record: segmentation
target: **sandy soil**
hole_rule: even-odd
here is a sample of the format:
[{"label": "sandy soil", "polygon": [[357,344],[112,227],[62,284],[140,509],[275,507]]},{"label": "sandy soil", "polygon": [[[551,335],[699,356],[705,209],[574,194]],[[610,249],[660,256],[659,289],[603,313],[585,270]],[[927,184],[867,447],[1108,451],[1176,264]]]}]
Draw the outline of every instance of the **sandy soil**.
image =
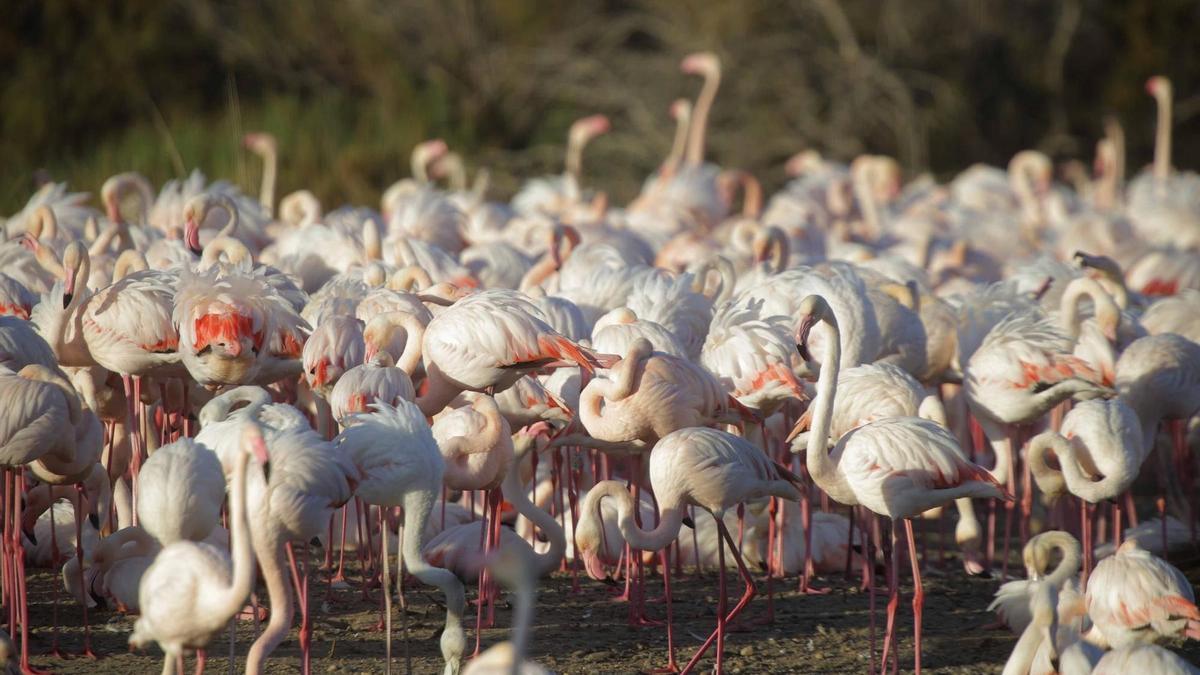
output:
[{"label": "sandy soil", "polygon": [[[868,595],[839,575],[819,579],[819,586],[832,589],[827,595],[798,595],[795,577],[776,583],[775,621],[765,625],[766,596],[753,600],[739,629],[731,634],[725,647],[728,672],[761,673],[864,673],[868,665]],[[666,637],[664,626],[629,627],[627,605],[615,599],[620,588],[581,577],[579,592],[573,592],[571,575],[563,573],[544,581],[540,589],[531,656],[557,673],[642,673],[665,664]],[[923,664],[929,673],[998,673],[1016,639],[1006,631],[983,629],[992,618],[985,609],[1000,579],[968,578],[954,560],[927,566]],[[315,621],[312,672],[317,673],[383,673],[384,640],[378,624],[378,591],[372,595],[374,603],[363,602],[360,587],[336,591],[327,603],[323,581],[311,590]],[[46,570],[35,570],[29,581],[33,625],[39,627],[32,638],[33,664],[60,673],[150,673],[161,668],[161,655],[156,648],[141,654],[128,653],[126,643],[133,621],[108,609],[92,612],[94,650],[105,657],[97,661],[78,657],[63,660],[46,655],[51,645],[54,577]],[[717,578],[711,569],[701,579],[689,574],[673,583],[680,663],[684,662],[715,624]],[[436,591],[409,583],[409,648],[414,673],[441,673],[437,633],[445,616]],[[60,595],[58,611],[63,651],[78,652],[82,646],[80,607]],[[912,669],[911,583],[905,578],[900,609],[903,671]],[[299,673],[299,650],[295,630],[268,662],[268,673]],[[506,638],[511,613],[503,599],[493,628],[483,631],[484,647]],[[241,621],[237,630],[237,673],[254,634],[253,622]],[[1200,552],[1173,558],[1195,584],[1200,583]],[[209,672],[228,672],[227,640],[209,651]],[[404,645],[397,608],[394,644],[395,672],[403,672]],[[1167,645],[1200,663],[1200,643]],[[664,618],[665,606],[658,600],[647,607],[652,619]],[[661,598],[661,580],[654,576],[649,585],[652,601]],[[877,627],[883,626],[885,598],[877,598]],[[730,574],[731,602],[740,590],[740,583]]]}]

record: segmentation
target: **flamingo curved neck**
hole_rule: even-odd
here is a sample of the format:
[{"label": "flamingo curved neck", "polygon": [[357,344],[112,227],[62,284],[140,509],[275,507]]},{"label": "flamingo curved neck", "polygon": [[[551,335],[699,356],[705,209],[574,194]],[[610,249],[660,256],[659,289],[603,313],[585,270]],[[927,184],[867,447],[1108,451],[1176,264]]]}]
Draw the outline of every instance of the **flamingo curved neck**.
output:
[{"label": "flamingo curved neck", "polygon": [[403,498],[405,525],[401,546],[404,563],[410,573],[423,583],[439,588],[444,594],[446,602],[446,619],[441,641],[441,649],[448,673],[457,672],[457,666],[465,641],[461,624],[465,601],[465,592],[462,584],[453,573],[447,570],[433,567],[426,562],[421,552],[426,524],[432,511],[436,496],[442,484],[441,476],[427,476],[427,484],[432,487],[409,491]]},{"label": "flamingo curved neck", "polygon": [[693,110],[685,159],[688,164],[696,166],[700,165],[704,160],[707,121],[719,87],[721,78],[719,68],[714,68],[705,72],[703,86]]},{"label": "flamingo curved neck", "polygon": [[1061,560],[1054,570],[1045,577],[1046,581],[1060,588],[1064,583],[1079,572],[1081,565],[1081,558],[1082,554],[1079,542],[1070,535],[1064,532],[1050,532],[1042,536],[1041,545],[1050,548],[1057,548],[1061,554]]},{"label": "flamingo curved neck", "polygon": [[1156,132],[1153,165],[1153,174],[1161,189],[1165,189],[1164,183],[1170,175],[1171,168],[1172,140],[1172,110],[1173,98],[1170,92],[1160,89],[1155,96],[1157,107]]},{"label": "flamingo curved neck", "polygon": [[683,523],[684,511],[681,504],[672,503],[664,499],[660,504],[660,517],[658,525],[650,530],[644,530],[638,526],[635,520],[635,506],[633,496],[619,481],[603,481],[592,488],[593,491],[599,491],[596,503],[596,517],[599,517],[600,501],[607,496],[613,498],[617,501],[618,525],[623,537],[632,547],[645,551],[655,551],[663,549],[676,539]]},{"label": "flamingo curved neck", "polygon": [[1061,326],[1072,340],[1078,340],[1082,321],[1080,307],[1080,303],[1085,296],[1091,300],[1094,314],[1098,320],[1105,314],[1115,314],[1119,317],[1119,309],[1111,297],[1105,292],[1103,287],[1095,280],[1085,276],[1072,280],[1065,290],[1060,301],[1059,309]]},{"label": "flamingo curved neck", "polygon": [[546,536],[550,543],[549,550],[544,553],[536,554],[538,576],[548,575],[558,568],[566,549],[565,534],[561,525],[549,514],[533,503],[529,498],[525,487],[520,479],[521,461],[525,453],[521,453],[521,456],[515,457],[501,487],[504,498],[514,506],[518,514],[527,518]]},{"label": "flamingo curved neck", "polygon": [[682,101],[676,116],[676,128],[671,149],[660,172],[660,178],[667,178],[675,172],[684,156],[687,147],[689,126],[692,115],[690,102]]},{"label": "flamingo curved neck", "polygon": [[246,475],[250,454],[243,448],[234,463],[229,504],[230,532],[233,576],[231,585],[227,588],[214,589],[211,593],[205,592],[214,616],[231,617],[241,609],[254,584],[255,568],[246,515]]},{"label": "flamingo curved neck", "polygon": [[1061,465],[1074,461],[1073,452],[1069,442],[1057,433],[1050,431],[1039,435],[1030,440],[1027,452],[1027,457],[1032,475],[1041,491],[1049,496],[1056,497],[1063,494],[1068,490],[1065,482],[1062,471],[1057,471],[1048,466],[1045,458],[1047,450],[1053,450]]},{"label": "flamingo curved neck", "polygon": [[223,255],[228,263],[236,266],[252,263],[252,257],[248,248],[241,241],[228,236],[223,229],[221,234],[214,238],[205,246],[199,266],[201,270],[208,269],[217,264]]},{"label": "flamingo curved neck", "polygon": [[813,481],[838,502],[849,505],[857,505],[857,498],[844,476],[829,455],[828,446],[833,414],[833,406],[839,374],[841,353],[839,327],[831,309],[826,304],[823,321],[830,329],[830,334],[827,338],[818,381],[816,397],[812,403],[813,413],[806,449],[806,465]]}]

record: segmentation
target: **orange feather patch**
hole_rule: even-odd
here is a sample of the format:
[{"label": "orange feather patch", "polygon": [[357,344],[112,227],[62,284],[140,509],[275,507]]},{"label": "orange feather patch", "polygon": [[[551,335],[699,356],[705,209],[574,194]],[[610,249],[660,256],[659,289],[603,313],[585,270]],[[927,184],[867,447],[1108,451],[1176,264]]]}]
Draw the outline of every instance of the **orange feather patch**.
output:
[{"label": "orange feather patch", "polygon": [[1179,281],[1171,279],[1152,278],[1142,289],[1141,294],[1148,296],[1162,296],[1175,295],[1179,289]]},{"label": "orange feather patch", "polygon": [[[207,347],[214,342],[225,342],[231,345],[239,345],[242,337],[251,337],[256,347],[260,347],[262,342],[262,335],[252,333],[252,319],[248,316],[232,313],[223,314],[207,314],[197,319],[194,325],[196,337],[195,351],[200,351]],[[233,349],[240,350],[240,346]]]}]

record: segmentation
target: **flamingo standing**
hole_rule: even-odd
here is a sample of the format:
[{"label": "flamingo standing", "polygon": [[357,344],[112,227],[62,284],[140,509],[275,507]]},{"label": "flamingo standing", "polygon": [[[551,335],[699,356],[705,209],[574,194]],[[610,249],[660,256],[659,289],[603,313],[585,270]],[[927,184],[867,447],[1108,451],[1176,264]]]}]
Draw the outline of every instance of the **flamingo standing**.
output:
[{"label": "flamingo standing", "polygon": [[[445,487],[451,490],[485,490],[485,522],[480,547],[485,554],[500,544],[500,511],[502,493],[498,490],[514,459],[514,449],[511,429],[492,396],[483,395],[478,397],[468,406],[454,409],[440,416],[432,425],[432,433],[446,462]],[[491,592],[489,577],[481,571],[479,582],[479,601],[477,617],[477,629],[481,627],[483,607]]]},{"label": "flamingo standing", "polygon": [[[727,613],[725,603],[724,547],[720,548],[720,588],[718,599],[717,627],[684,668],[683,672],[691,672],[713,641],[717,641],[716,666],[718,673],[722,668],[726,625],[744,609],[755,593],[753,580],[744,564],[738,547],[730,536],[723,519],[727,510],[747,501],[772,496],[790,501],[799,500],[799,479],[782,466],[769,460],[761,450],[743,439],[718,430],[695,427],[681,429],[664,436],[650,453],[650,482],[660,508],[659,524],[651,530],[642,530],[634,521],[635,497],[618,481],[602,481],[589,490],[575,537],[576,547],[590,570],[598,563],[596,553],[601,543],[599,519],[601,500],[607,497],[616,499],[622,536],[632,547],[647,551],[663,550],[675,539],[685,521],[688,506],[697,506],[711,513],[724,541],[731,549],[746,588],[737,605]],[[669,627],[670,668],[675,668],[674,649]],[[669,581],[667,589],[668,627],[671,626]]]},{"label": "flamingo standing", "polygon": [[[1116,364],[1116,386],[1121,398],[1134,410],[1140,423],[1143,451],[1148,458],[1154,451],[1159,422],[1166,422],[1173,434],[1175,471],[1168,469],[1167,459],[1162,451],[1155,453],[1159,478],[1172,504],[1186,508],[1193,539],[1196,532],[1192,501],[1188,492],[1178,493],[1180,484],[1188,491],[1191,486],[1190,469],[1184,433],[1185,423],[1200,410],[1200,345],[1178,335],[1160,334],[1137,339],[1123,351]],[[1164,503],[1162,509],[1164,552],[1166,533],[1166,512]]]},{"label": "flamingo standing", "polygon": [[[347,428],[334,440],[337,446],[358,469],[362,477],[356,492],[367,503],[387,507],[402,506],[404,510],[404,528],[402,552],[407,569],[422,582],[442,589],[446,603],[446,621],[440,640],[446,675],[457,674],[465,642],[461,622],[465,602],[463,586],[453,574],[430,566],[421,554],[425,527],[442,486],[445,463],[428,424],[416,406],[405,400],[395,404],[375,403],[369,412],[354,415],[347,420]],[[391,587],[388,562],[390,551],[387,538],[390,527],[385,524],[382,530],[383,581],[386,609],[388,669],[391,661]]]},{"label": "flamingo standing", "polygon": [[890,645],[895,636],[895,614],[899,600],[898,566],[899,556],[897,520],[904,520],[914,579],[915,670],[921,672],[921,617],[924,598],[911,519],[932,508],[963,497],[1012,499],[987,471],[967,461],[956,439],[943,425],[915,417],[892,417],[870,422],[851,431],[838,440],[831,454],[827,448],[841,358],[841,343],[836,315],[822,296],[810,294],[799,304],[797,343],[806,350],[810,331],[820,322],[829,328],[814,407],[806,451],[806,464],[813,481],[833,499],[847,505],[859,505],[893,520],[893,550],[891,596],[882,662],[886,663]]},{"label": "flamingo standing", "polygon": [[[142,612],[129,639],[131,646],[141,648],[153,640],[164,650],[164,675],[174,674],[176,659],[182,659],[184,649],[203,649],[242,607],[253,585],[254,561],[247,521],[246,472],[252,455],[265,471],[269,460],[261,430],[249,423],[242,431],[241,452],[235,463],[230,498],[230,516],[233,559],[212,546],[188,541],[179,541],[165,547],[145,573],[139,588],[139,602]],[[247,665],[247,672],[258,672]]]},{"label": "flamingo standing", "polygon": [[[1040,489],[1049,496],[1057,496],[1067,491],[1092,505],[1111,499],[1114,505],[1113,540],[1119,546],[1122,531],[1120,503],[1116,501],[1134,482],[1145,458],[1141,430],[1136,414],[1123,400],[1085,400],[1071,409],[1064,418],[1060,433],[1047,431],[1030,440],[1027,460]],[[1091,569],[1093,525],[1090,506],[1081,511],[1084,560],[1083,587],[1087,587],[1087,576]],[[1045,454],[1052,449],[1061,468],[1057,471],[1048,467]]]}]

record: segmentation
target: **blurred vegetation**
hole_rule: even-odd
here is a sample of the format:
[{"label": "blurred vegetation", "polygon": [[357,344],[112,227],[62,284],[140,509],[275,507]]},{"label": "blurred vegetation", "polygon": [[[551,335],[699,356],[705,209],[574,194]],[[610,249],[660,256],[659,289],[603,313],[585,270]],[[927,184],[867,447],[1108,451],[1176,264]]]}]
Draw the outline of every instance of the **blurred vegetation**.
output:
[{"label": "blurred vegetation", "polygon": [[677,72],[681,55],[710,48],[723,58],[725,75],[712,120],[709,156],[722,165],[750,168],[773,186],[783,181],[780,163],[798,149],[813,147],[842,160],[866,150],[894,155],[910,170],[950,174],[977,160],[1000,164],[1021,148],[1038,147],[1057,157],[1090,158],[1105,115],[1116,114],[1126,125],[1131,171],[1149,160],[1154,106],[1142,89],[1146,77],[1160,72],[1174,78],[1176,94],[1176,165],[1187,165],[1200,148],[1200,30],[1200,4],[1194,0],[809,0],[754,2],[743,0],[614,0],[574,3],[527,0],[195,0],[5,0],[0,12],[0,213],[19,209],[34,188],[37,171],[92,192],[112,173],[136,168],[157,183],[195,168],[256,187],[258,163],[239,147],[242,132],[263,128],[280,138],[280,194],[305,186],[331,207],[347,201],[374,205],[386,184],[407,174],[408,150],[422,138],[443,137],[474,166],[491,168],[495,193],[510,194],[524,177],[561,170],[562,143],[571,120],[597,111],[611,116],[614,132],[595,143],[584,165],[590,180],[623,201],[668,150],[673,126],[665,111],[674,97],[694,97],[700,81]]}]

